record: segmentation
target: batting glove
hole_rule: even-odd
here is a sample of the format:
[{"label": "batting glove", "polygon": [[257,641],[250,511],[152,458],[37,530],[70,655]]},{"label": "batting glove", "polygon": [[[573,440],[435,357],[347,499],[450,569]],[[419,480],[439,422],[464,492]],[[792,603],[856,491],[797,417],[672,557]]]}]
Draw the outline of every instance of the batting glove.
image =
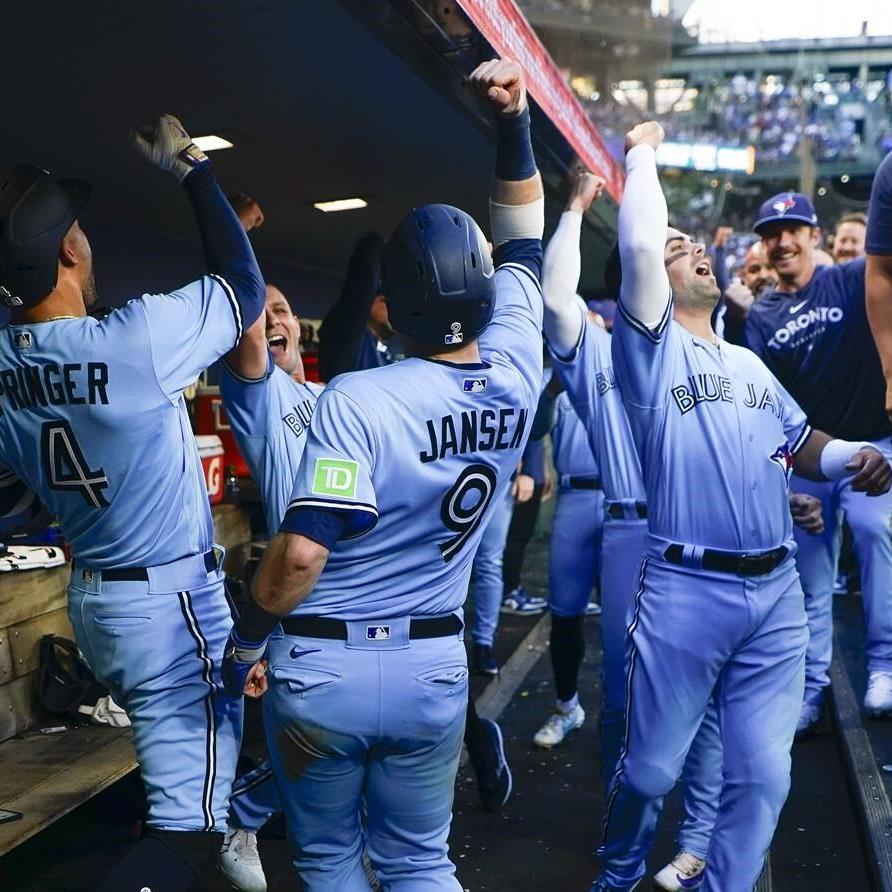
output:
[{"label": "batting glove", "polygon": [[152,164],[175,175],[181,183],[194,168],[211,163],[205,153],[195,145],[179,120],[172,115],[163,114],[153,123],[138,125],[130,131],[130,136],[136,150]]},{"label": "batting glove", "polygon": [[225,690],[233,696],[243,695],[248,674],[255,664],[262,659],[266,651],[268,639],[266,638],[259,642],[248,641],[241,639],[233,627],[226,642],[221,669],[222,679]]}]

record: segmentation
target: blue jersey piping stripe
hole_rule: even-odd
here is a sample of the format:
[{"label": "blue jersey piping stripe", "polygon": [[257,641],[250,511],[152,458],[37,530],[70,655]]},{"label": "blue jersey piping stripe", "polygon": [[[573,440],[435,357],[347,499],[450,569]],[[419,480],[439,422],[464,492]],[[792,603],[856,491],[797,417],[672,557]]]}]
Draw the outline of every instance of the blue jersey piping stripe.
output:
[{"label": "blue jersey piping stripe", "polygon": [[243,324],[240,306],[232,288],[226,280],[220,275],[213,273],[209,273],[209,277],[218,282],[224,290],[230,303],[236,325],[237,335],[235,344],[241,339],[243,332]]},{"label": "blue jersey piping stripe", "polygon": [[516,262],[509,261],[502,264],[496,270],[506,269],[518,271],[522,271],[533,282],[540,294],[542,291],[542,287],[540,281],[530,269],[524,265]]},{"label": "blue jersey piping stripe", "polygon": [[660,342],[664,331],[671,316],[672,300],[668,301],[662,317],[656,328],[652,329],[636,318],[626,309],[621,299],[618,299],[617,304],[624,318],[637,330],[643,334],[655,344]]},{"label": "blue jersey piping stripe", "polygon": [[257,384],[265,382],[270,376],[269,372],[261,377],[255,378],[248,378],[237,373],[227,361],[223,358],[222,364],[227,374],[237,381],[244,384]]},{"label": "blue jersey piping stripe", "polygon": [[800,450],[803,447],[813,431],[812,427],[810,425],[806,424],[799,436],[796,440],[791,448],[791,452],[794,454]]}]

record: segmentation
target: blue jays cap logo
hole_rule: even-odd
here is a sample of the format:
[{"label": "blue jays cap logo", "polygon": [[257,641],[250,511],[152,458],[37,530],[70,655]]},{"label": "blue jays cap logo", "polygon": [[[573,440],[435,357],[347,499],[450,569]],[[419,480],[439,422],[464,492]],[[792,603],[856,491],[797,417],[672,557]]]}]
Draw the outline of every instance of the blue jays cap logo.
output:
[{"label": "blue jays cap logo", "polygon": [[787,484],[789,482],[793,467],[793,456],[789,448],[788,444],[784,443],[775,450],[770,456],[770,460],[776,463],[784,473]]},{"label": "blue jays cap logo", "polygon": [[389,640],[391,636],[390,625],[371,625],[366,627],[366,636],[367,640]]},{"label": "blue jays cap logo", "polygon": [[462,385],[463,392],[468,393],[481,393],[485,391],[487,386],[487,378],[464,378]]},{"label": "blue jays cap logo", "polygon": [[783,214],[795,207],[796,203],[792,193],[789,193],[779,200],[772,204],[772,208],[777,211],[778,214]]}]

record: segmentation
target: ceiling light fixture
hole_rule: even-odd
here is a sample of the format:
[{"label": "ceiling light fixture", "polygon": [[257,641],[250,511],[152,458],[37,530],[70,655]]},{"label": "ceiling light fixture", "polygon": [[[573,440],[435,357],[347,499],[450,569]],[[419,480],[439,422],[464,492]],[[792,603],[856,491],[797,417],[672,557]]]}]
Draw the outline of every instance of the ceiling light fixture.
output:
[{"label": "ceiling light fixture", "polygon": [[363,208],[367,206],[367,202],[361,198],[356,197],[352,198],[316,202],[313,206],[317,209],[326,213],[344,211]]},{"label": "ceiling light fixture", "polygon": [[233,148],[234,144],[230,141],[218,135],[212,134],[193,138],[193,143],[204,152],[208,152],[226,149]]}]

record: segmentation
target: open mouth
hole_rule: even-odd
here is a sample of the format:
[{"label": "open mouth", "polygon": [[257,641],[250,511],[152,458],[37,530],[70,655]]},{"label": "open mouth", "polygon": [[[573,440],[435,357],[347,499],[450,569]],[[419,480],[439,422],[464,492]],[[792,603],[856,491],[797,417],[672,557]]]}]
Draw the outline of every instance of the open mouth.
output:
[{"label": "open mouth", "polygon": [[708,277],[712,276],[712,272],[711,263],[707,260],[702,260],[695,268],[695,274],[699,276]]},{"label": "open mouth", "polygon": [[281,335],[275,335],[268,338],[268,346],[274,357],[280,355],[286,351],[287,347],[287,339]]},{"label": "open mouth", "polygon": [[796,256],[796,252],[790,251],[781,251],[772,255],[771,259],[773,263],[780,263],[794,259]]}]

